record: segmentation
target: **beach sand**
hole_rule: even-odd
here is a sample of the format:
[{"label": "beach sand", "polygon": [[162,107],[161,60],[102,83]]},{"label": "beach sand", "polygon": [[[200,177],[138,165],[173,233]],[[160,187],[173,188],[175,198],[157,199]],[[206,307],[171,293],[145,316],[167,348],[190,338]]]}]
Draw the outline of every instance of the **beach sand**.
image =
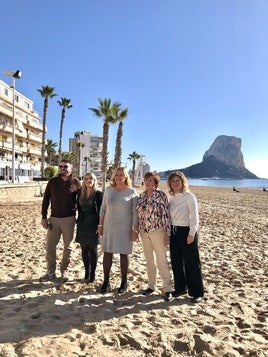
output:
[{"label": "beach sand", "polygon": [[[158,276],[158,290],[152,295],[148,297],[141,295],[141,289],[147,288],[147,278],[144,258],[141,243],[135,243],[131,260],[128,291],[119,297],[116,292],[120,284],[119,257],[115,254],[111,277],[112,291],[104,296],[97,292],[103,280],[101,252],[97,268],[96,281],[92,284],[84,284],[80,281],[84,274],[81,256],[80,246],[74,242],[69,274],[70,280],[63,284],[58,280],[54,282],[39,282],[38,278],[46,272],[45,251],[45,232],[40,223],[41,198],[17,202],[15,199],[0,203],[0,260],[1,264],[0,303],[0,356],[10,357],[19,356],[119,356],[124,357],[133,356],[268,356],[267,266],[268,194],[260,189],[240,189],[239,193],[233,192],[231,188],[191,187],[197,197],[200,211],[199,245],[206,295],[199,304],[193,304],[187,295],[175,299],[168,303],[162,300],[161,281]],[[60,257],[62,244],[58,251]]]}]

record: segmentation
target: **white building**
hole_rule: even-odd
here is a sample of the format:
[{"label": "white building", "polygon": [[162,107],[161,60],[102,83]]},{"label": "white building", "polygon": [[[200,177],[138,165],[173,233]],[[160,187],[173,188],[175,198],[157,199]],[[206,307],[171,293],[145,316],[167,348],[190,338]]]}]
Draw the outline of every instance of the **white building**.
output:
[{"label": "white building", "polygon": [[77,157],[76,174],[77,176],[82,178],[87,172],[91,172],[95,174],[99,180],[102,174],[101,171],[102,149],[103,145],[103,139],[101,136],[93,135],[89,132],[81,131],[83,132],[75,132],[74,137],[69,139],[69,151],[74,153]]},{"label": "white building", "polygon": [[[40,122],[39,114],[33,109],[33,101],[23,95],[15,90],[15,147],[15,182],[23,182],[30,181],[33,176],[40,176],[40,168],[42,137],[43,126]],[[13,87],[0,80],[0,182],[10,182],[12,174],[12,152],[13,118]]]},{"label": "white building", "polygon": [[141,154],[139,163],[136,169],[135,168],[134,184],[137,185],[142,185],[144,181],[144,177],[146,173],[150,171],[150,167],[144,160],[144,156],[142,155]]}]

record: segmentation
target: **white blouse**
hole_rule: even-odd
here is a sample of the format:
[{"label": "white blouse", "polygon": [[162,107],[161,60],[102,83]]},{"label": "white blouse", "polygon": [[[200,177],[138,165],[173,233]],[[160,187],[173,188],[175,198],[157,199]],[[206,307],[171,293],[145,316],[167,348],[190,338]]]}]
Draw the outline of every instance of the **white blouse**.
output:
[{"label": "white blouse", "polygon": [[169,196],[170,208],[171,219],[172,225],[177,226],[190,227],[189,235],[194,236],[198,228],[199,220],[198,204],[195,196],[193,193],[186,191],[188,192],[174,194],[176,196]]}]

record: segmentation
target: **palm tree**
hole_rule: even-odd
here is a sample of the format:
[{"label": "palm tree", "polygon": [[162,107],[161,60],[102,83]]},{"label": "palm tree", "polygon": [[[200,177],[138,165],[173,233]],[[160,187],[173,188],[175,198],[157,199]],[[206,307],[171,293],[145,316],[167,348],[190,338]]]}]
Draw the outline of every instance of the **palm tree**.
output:
[{"label": "palm tree", "polygon": [[77,155],[75,153],[71,152],[62,152],[62,156],[61,159],[64,160],[69,160],[73,165],[73,167],[77,159]]},{"label": "palm tree", "polygon": [[46,135],[46,119],[48,107],[48,102],[49,98],[52,98],[58,95],[54,93],[54,87],[44,86],[43,85],[41,89],[37,89],[40,93],[43,98],[44,98],[43,113],[43,125],[42,138],[41,157],[41,177],[44,178],[45,176],[44,168],[45,160],[45,155]]},{"label": "palm tree", "polygon": [[59,141],[59,151],[58,149],[59,163],[61,159],[62,147],[62,143],[63,125],[64,121],[66,112],[66,109],[69,109],[73,107],[71,104],[71,99],[69,99],[61,97],[61,98],[60,102],[58,99],[57,103],[62,107],[61,118],[60,126]]},{"label": "palm tree", "polygon": [[52,160],[53,158],[53,162],[56,155],[56,151],[55,148],[57,147],[57,143],[52,141],[51,139],[47,139],[47,142],[45,146],[48,157],[47,155],[47,161],[50,166],[52,164]]},{"label": "palm tree", "polygon": [[135,171],[136,161],[136,160],[140,159],[141,155],[139,154],[135,151],[133,151],[132,154],[129,154],[128,159],[128,160],[132,160],[132,182],[134,186]]},{"label": "palm tree", "polygon": [[117,108],[116,109],[117,113],[114,113],[115,119],[115,121],[119,121],[119,122],[116,139],[115,154],[114,159],[114,163],[113,167],[114,169],[117,167],[121,166],[122,154],[122,146],[123,126],[123,120],[127,118],[128,114],[128,108],[121,109]]},{"label": "palm tree", "polygon": [[81,150],[84,146],[85,148],[85,144],[79,141],[79,143],[78,141],[76,145],[79,149],[78,163],[77,167],[78,165],[78,175],[80,178],[80,174],[81,158]]},{"label": "palm tree", "polygon": [[88,108],[92,111],[93,111],[96,116],[103,119],[103,139],[102,160],[102,164],[101,168],[102,172],[102,188],[103,192],[105,190],[106,182],[106,175],[108,159],[108,150],[109,128],[109,124],[115,122],[115,118],[114,114],[117,112],[117,108],[120,108],[121,104],[122,103],[114,102],[112,105],[111,98],[106,98],[104,99],[98,98],[99,105],[98,108]]},{"label": "palm tree", "polygon": [[86,168],[85,169],[85,173],[89,172],[88,171],[88,163],[92,162],[91,158],[89,157],[84,157],[85,164]]}]

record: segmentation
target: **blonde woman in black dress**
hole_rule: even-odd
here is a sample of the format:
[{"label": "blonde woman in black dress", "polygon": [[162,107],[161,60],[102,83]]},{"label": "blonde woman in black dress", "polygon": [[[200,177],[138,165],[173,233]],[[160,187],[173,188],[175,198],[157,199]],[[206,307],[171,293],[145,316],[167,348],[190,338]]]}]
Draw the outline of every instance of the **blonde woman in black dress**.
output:
[{"label": "blonde woman in black dress", "polygon": [[78,212],[76,242],[80,243],[85,271],[84,280],[86,282],[92,283],[95,279],[95,274],[97,263],[98,254],[97,253],[98,238],[97,231],[99,219],[100,206],[101,206],[103,193],[98,189],[96,176],[92,173],[87,173],[84,177],[80,195],[77,202]]}]

